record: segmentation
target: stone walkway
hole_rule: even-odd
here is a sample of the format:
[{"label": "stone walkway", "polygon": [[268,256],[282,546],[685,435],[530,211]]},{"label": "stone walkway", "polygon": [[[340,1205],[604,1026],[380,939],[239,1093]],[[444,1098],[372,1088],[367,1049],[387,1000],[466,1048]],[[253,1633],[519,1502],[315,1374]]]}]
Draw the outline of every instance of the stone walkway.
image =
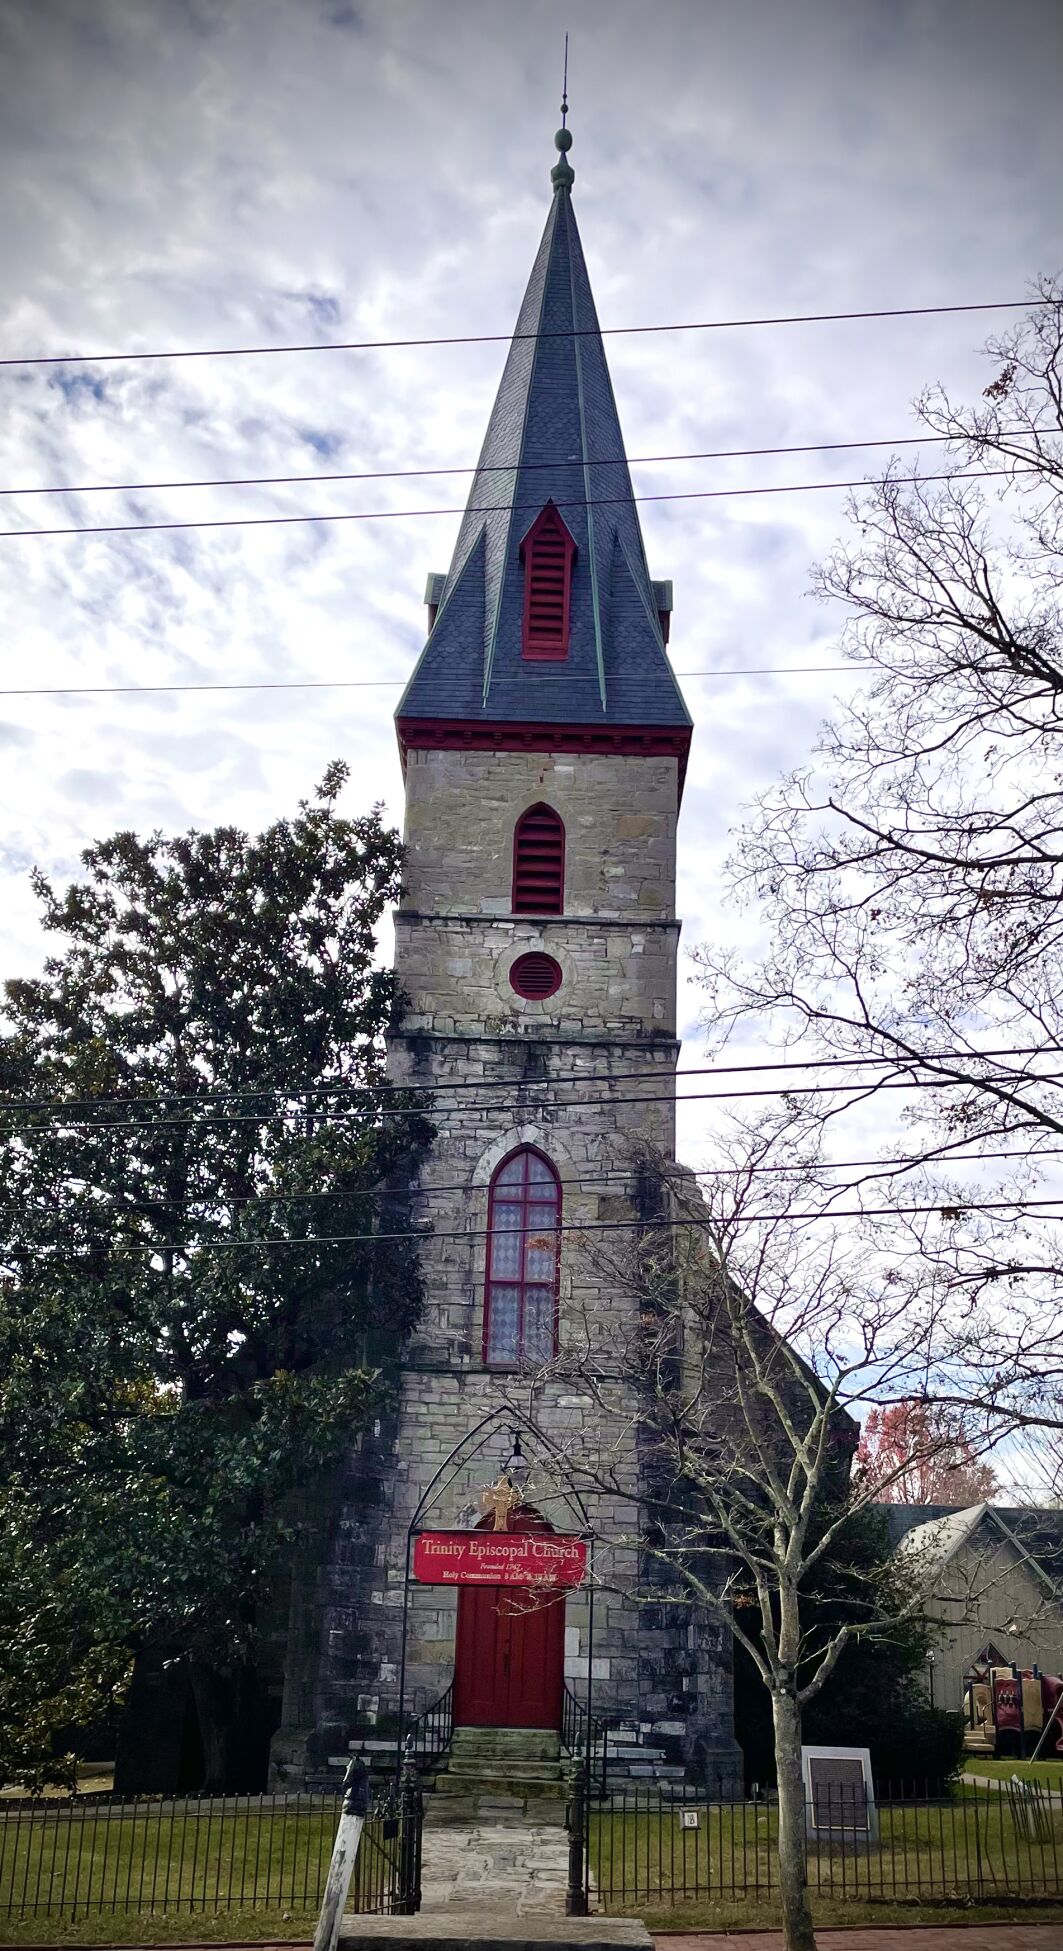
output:
[{"label": "stone walkway", "polygon": [[426,1826],[423,1841],[422,1872],[422,1914],[453,1906],[470,1908],[480,1902],[521,1915],[535,1914],[563,1915],[567,1882],[568,1848],[566,1832],[559,1828],[499,1824],[452,1828]]}]

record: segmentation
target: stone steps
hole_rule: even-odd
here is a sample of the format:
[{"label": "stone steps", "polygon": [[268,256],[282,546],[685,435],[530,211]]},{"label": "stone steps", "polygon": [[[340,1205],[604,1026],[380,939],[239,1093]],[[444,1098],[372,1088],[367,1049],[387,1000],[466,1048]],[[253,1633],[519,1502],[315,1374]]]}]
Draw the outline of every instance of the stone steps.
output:
[{"label": "stone steps", "polygon": [[563,1797],[552,1799],[537,1794],[522,1796],[476,1792],[450,1797],[432,1792],[425,1799],[425,1827],[456,1827],[471,1829],[479,1825],[526,1827],[530,1825],[564,1829],[567,1805]]},{"label": "stone steps", "polygon": [[497,1778],[504,1781],[538,1783],[559,1781],[561,1777],[560,1763],[532,1760],[502,1760],[491,1757],[475,1757],[452,1754],[440,1765],[447,1778],[455,1780]]},{"label": "stone steps", "polygon": [[509,1757],[529,1760],[558,1761],[560,1756],[560,1736],[551,1730],[510,1728],[457,1727],[452,1734],[451,1753],[472,1756]]},{"label": "stone steps", "polygon": [[558,1734],[548,1731],[528,1729],[455,1728],[450,1750],[441,1764],[426,1800],[426,1821],[429,1825],[487,1823],[538,1823],[553,1826],[563,1824],[567,1792]]}]

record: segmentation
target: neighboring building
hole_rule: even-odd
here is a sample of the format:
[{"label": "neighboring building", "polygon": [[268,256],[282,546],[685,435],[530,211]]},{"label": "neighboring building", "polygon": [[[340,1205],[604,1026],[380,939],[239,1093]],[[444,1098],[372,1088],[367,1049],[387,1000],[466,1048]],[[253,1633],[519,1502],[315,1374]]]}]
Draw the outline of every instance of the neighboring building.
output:
[{"label": "neighboring building", "polygon": [[[396,918],[396,971],[409,1005],[391,1048],[392,1080],[437,1090],[438,1137],[410,1193],[412,1224],[425,1228],[423,1321],[401,1364],[399,1410],[353,1457],[335,1496],[321,1562],[294,1583],[281,1730],[273,1742],[274,1779],[297,1780],[308,1755],[335,1754],[354,1731],[391,1728],[398,1705],[406,1534],[422,1491],[452,1451],[458,1451],[428,1521],[462,1524],[507,1453],[504,1426],[486,1452],[474,1453],[475,1431],[519,1375],[563,1350],[587,1314],[602,1321],[616,1302],[557,1229],[575,1222],[641,1219],[632,1159],[643,1142],[673,1158],[678,924],[674,908],[676,827],[692,725],[666,654],[672,585],[651,580],[573,205],[568,130],[558,133],[552,200],[449,570],[428,579],[429,637],[395,715],[406,786],[406,894]],[[564,1682],[584,1692],[588,1674],[588,1596],[506,1622],[479,1595],[423,1586],[410,1592],[406,1704],[420,1711],[452,1684],[456,1723],[558,1728]],[[730,1643],[723,1627],[680,1606],[643,1607],[612,1593],[598,1595],[593,1653],[595,1709],[659,1742],[714,1780],[736,1780]],[[574,1384],[548,1381],[531,1390],[530,1419],[549,1438],[563,1437]],[[630,1509],[599,1498],[590,1513],[603,1546],[633,1521]],[[557,1529],[579,1528],[553,1509]]]},{"label": "neighboring building", "polygon": [[882,1507],[899,1555],[926,1589],[926,1615],[939,1629],[933,1665],[934,1703],[946,1709],[962,1708],[965,1682],[974,1667],[1013,1665],[1057,1674],[1063,1672],[1063,1512],[1001,1508],[984,1503],[965,1508],[888,1505]]}]

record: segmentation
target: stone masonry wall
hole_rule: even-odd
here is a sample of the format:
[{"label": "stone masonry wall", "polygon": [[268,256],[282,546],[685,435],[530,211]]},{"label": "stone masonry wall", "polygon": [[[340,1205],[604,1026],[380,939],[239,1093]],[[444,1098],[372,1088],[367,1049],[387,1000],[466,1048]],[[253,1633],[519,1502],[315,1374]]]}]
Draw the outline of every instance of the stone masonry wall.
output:
[{"label": "stone masonry wall", "polygon": [[566,913],[636,921],[674,915],[678,769],[675,757],[531,754],[414,750],[408,754],[406,793],[407,893],[402,907],[421,913],[471,912],[504,917],[510,913],[513,831],[517,819],[528,807],[544,801],[560,814],[566,829]]},{"label": "stone masonry wall", "polygon": [[[609,1281],[607,1248],[628,1241],[639,1218],[637,1162],[643,1145],[673,1157],[677,924],[673,915],[677,768],[675,759],[413,751],[408,757],[406,895],[396,919],[396,971],[408,1001],[389,1059],[393,1081],[432,1088],[437,1137],[407,1194],[410,1220],[423,1234],[424,1316],[403,1360],[398,1412],[354,1453],[337,1493],[332,1538],[316,1579],[317,1655],[292,1672],[278,1754],[296,1752],[310,1697],[318,1731],[387,1725],[396,1708],[407,1531],[421,1492],[448,1455],[484,1416],[511,1399],[562,1449],[590,1412],[577,1372],[534,1378],[486,1370],[482,1347],[488,1188],[496,1167],[519,1145],[535,1144],[552,1160],[563,1186],[559,1334],[562,1358],[588,1335],[604,1350],[625,1345],[632,1303]],[[708,1774],[734,1779],[730,1654],[722,1631],[677,1607],[642,1607],[622,1595],[633,1565],[616,1540],[633,1531],[633,1509],[620,1498],[587,1499],[598,1553],[593,1681],[596,1711],[663,1732]],[[537,921],[510,914],[513,828],[522,810],[540,800],[556,807],[566,826],[565,914]],[[456,1594],[437,1588],[411,1587],[406,1709],[419,1712],[443,1692],[453,1673]],[[466,1521],[509,1451],[505,1426],[482,1455],[458,1460],[425,1519],[442,1526]],[[527,948],[544,948],[563,968],[562,988],[546,1002],[523,1002],[508,983],[510,961]],[[566,1675],[581,1695],[588,1681],[588,1595],[584,1589],[566,1599]],[[545,1513],[559,1529],[580,1529],[578,1518],[539,1471]],[[618,1223],[611,1232],[579,1232],[602,1221]]]}]

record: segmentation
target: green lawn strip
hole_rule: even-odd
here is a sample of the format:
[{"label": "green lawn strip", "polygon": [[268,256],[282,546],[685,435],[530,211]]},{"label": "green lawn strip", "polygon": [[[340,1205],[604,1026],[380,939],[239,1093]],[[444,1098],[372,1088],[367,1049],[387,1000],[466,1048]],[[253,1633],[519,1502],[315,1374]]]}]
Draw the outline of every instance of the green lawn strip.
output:
[{"label": "green lawn strip", "polygon": [[209,1913],[182,1911],[146,1913],[97,1913],[72,1920],[58,1916],[15,1919],[0,1917],[0,1945],[72,1946],[225,1943],[310,1943],[317,1924],[317,1909],[294,1909],[244,1910]]},{"label": "green lawn strip", "polygon": [[989,1758],[970,1761],[965,1768],[962,1781],[976,1787],[972,1777],[1008,1780],[1017,1775],[1021,1780],[1039,1783],[1057,1789],[1063,1788],[1063,1761],[1026,1761]]},{"label": "green lawn strip", "polygon": [[[808,1878],[814,1901],[839,1907],[846,1917],[856,1905],[872,1905],[877,1916],[885,1904],[941,1903],[990,1903],[1063,1897],[1063,1810],[1050,1811],[1043,1838],[1017,1825],[1006,1795],[989,1788],[971,1800],[962,1798],[937,1804],[885,1807],[879,1811],[879,1841],[873,1846],[809,1845]],[[638,1912],[707,1906],[715,1916],[728,1907],[745,1916],[751,1906],[772,1906],[777,1890],[777,1812],[772,1808],[738,1804],[701,1806],[698,1831],[680,1829],[678,1810],[659,1814],[592,1811],[589,1831],[590,1863],[596,1889],[607,1909]]]},{"label": "green lawn strip", "polygon": [[86,1909],[111,1916],[157,1912],[214,1913],[226,1910],[302,1908],[319,1900],[335,1834],[335,1811],[310,1808],[263,1812],[254,1801],[241,1804],[234,1800],[221,1807],[193,1802],[147,1803],[108,1813],[86,1805],[0,1822],[0,1923],[14,1910],[75,1917]]},{"label": "green lawn strip", "polygon": [[[813,1919],[820,1928],[902,1925],[908,1927],[935,1925],[965,1927],[997,1922],[1030,1924],[1063,1923],[1063,1903],[1020,1905],[1015,1903],[938,1905],[926,1904],[832,1904],[813,1900]],[[610,1906],[610,1915],[639,1916],[654,1936],[706,1931],[757,1931],[781,1928],[781,1914],[777,1907],[764,1904],[702,1903],[663,1908],[648,1906],[619,1910]]]}]

